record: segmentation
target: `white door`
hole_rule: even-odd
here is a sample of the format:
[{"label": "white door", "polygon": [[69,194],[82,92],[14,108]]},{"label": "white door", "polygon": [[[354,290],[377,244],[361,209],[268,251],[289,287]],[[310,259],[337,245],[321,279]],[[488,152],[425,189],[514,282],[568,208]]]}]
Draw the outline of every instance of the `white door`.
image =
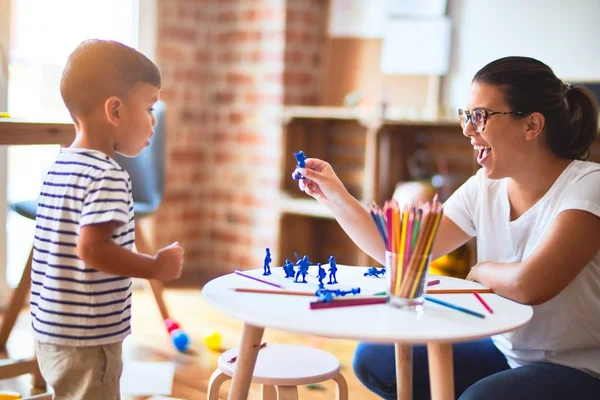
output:
[{"label": "white door", "polygon": [[[68,55],[82,41],[90,38],[113,39],[139,49],[153,60],[156,31],[156,0],[0,0],[0,111],[8,111],[12,117],[36,120],[69,120],[69,115],[61,99],[59,89],[60,76]],[[34,223],[9,210],[8,202],[35,199],[47,170],[59,150],[58,146],[0,146],[0,232],[0,308],[5,305],[10,288],[18,283],[33,240]]]}]

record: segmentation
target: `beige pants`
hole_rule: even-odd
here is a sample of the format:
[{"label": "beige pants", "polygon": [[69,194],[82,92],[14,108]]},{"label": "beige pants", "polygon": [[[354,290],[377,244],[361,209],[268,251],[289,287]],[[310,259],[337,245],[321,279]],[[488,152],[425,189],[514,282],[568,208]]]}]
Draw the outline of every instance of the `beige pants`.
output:
[{"label": "beige pants", "polygon": [[54,400],[120,400],[120,377],[123,369],[122,356],[122,342],[105,345],[86,347],[74,347],[40,343],[36,341],[35,346],[36,355],[41,372],[44,378],[54,391]]}]

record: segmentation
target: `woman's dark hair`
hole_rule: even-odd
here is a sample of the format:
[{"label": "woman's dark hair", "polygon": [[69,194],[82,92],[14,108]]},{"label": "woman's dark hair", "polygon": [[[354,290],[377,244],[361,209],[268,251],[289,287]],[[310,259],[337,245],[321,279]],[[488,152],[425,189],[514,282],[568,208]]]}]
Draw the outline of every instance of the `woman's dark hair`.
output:
[{"label": "woman's dark hair", "polygon": [[598,104],[590,91],[583,87],[566,84],[556,77],[551,68],[536,59],[525,57],[506,57],[491,62],[478,71],[472,81],[498,86],[503,93],[506,102],[512,111],[521,111],[526,115],[536,112],[541,113],[545,118],[545,134],[547,143],[551,150],[559,157],[570,159],[587,159],[589,155],[589,149],[596,137],[598,130]]}]

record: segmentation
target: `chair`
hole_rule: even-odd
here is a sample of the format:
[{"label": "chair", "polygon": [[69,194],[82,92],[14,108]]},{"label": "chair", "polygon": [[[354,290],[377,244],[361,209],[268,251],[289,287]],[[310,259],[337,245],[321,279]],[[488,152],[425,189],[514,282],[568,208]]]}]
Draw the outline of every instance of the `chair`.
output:
[{"label": "chair", "polygon": [[[136,158],[128,158],[118,155],[114,156],[118,163],[130,174],[133,186],[134,211],[136,219],[135,235],[136,239],[135,244],[138,251],[148,254],[154,254],[154,250],[146,233],[137,222],[141,219],[154,213],[160,205],[164,194],[166,123],[166,106],[164,102],[160,101],[155,104],[155,113],[157,121],[154,134],[149,146],[144,149]],[[13,293],[0,326],[0,349],[4,348],[14,324],[30,290],[30,280],[33,252],[32,248],[18,286]],[[11,208],[20,215],[33,220],[36,218],[37,200],[17,202],[10,204]],[[168,310],[163,299],[163,287],[162,282],[151,280],[150,284],[163,320],[170,319]],[[29,371],[33,374],[37,371]]]},{"label": "chair", "polygon": [[[262,400],[298,400],[298,385],[316,384],[333,378],[337,385],[336,400],[348,400],[348,389],[346,381],[340,371],[340,364],[336,357],[324,351],[306,346],[278,344],[270,344],[259,351],[252,378],[253,383],[261,384]],[[227,363],[230,359],[238,354],[240,348],[234,348],[223,353],[218,359],[218,367],[213,373],[209,381],[207,400],[217,400],[220,386],[226,381],[232,377],[235,371],[236,363]]]}]

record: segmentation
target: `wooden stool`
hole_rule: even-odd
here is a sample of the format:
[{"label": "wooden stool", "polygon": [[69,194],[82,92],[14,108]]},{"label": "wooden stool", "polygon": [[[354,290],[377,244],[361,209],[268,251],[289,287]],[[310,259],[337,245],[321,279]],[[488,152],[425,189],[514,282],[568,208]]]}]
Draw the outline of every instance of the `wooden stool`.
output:
[{"label": "wooden stool", "polygon": [[[298,385],[312,384],[332,379],[337,383],[336,400],[348,400],[348,390],[346,381],[340,371],[340,364],[336,357],[319,349],[298,345],[270,344],[259,351],[252,379],[253,383],[261,384],[262,400],[298,400]],[[238,354],[238,348],[234,348],[223,353],[218,360],[218,367],[211,376],[208,387],[208,400],[217,400],[221,384],[232,377],[237,363],[227,363],[227,361]]]}]

